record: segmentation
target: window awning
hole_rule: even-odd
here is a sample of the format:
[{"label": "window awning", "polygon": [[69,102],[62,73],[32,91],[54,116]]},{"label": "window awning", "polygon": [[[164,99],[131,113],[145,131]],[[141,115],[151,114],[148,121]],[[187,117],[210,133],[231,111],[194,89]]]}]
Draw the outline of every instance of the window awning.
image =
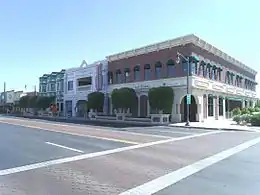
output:
[{"label": "window awning", "polygon": [[199,62],[200,60],[198,56],[194,55],[192,55],[191,58],[193,61]]},{"label": "window awning", "polygon": [[174,61],[171,59],[170,58],[167,62],[168,67],[169,66],[171,66],[175,65]]},{"label": "window awning", "polygon": [[144,69],[150,69],[150,64],[145,64],[144,67]]},{"label": "window awning", "polygon": [[158,61],[155,63],[155,67],[162,67],[162,63],[159,61]]},{"label": "window awning", "polygon": [[134,71],[140,71],[140,67],[141,66],[137,65],[134,67]]},{"label": "window awning", "polygon": [[203,61],[201,61],[200,64],[200,66],[205,66],[207,64]]},{"label": "window awning", "polygon": [[217,69],[217,66],[216,65],[212,65],[213,70]]},{"label": "window awning", "polygon": [[207,62],[207,67],[210,68],[212,67],[212,64],[208,63]]}]

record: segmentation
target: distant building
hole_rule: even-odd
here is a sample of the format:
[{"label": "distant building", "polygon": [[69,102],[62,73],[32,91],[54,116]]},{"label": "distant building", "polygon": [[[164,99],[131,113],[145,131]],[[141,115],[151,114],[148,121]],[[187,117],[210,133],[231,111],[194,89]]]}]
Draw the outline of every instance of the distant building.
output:
[{"label": "distant building", "polygon": [[108,81],[107,76],[107,60],[100,61],[89,64],[88,65],[84,59],[80,66],[81,67],[71,68],[66,70],[64,78],[64,94],[65,110],[66,114],[70,114],[72,116],[84,116],[84,107],[88,97],[88,94],[95,91],[99,91],[106,92],[107,88]]},{"label": "distant building", "polygon": [[61,112],[62,111],[63,111],[63,101],[64,83],[64,78],[65,70],[61,70],[60,72],[53,72],[49,74],[45,74],[39,78],[39,96],[46,96],[48,97],[55,96],[57,105]]}]

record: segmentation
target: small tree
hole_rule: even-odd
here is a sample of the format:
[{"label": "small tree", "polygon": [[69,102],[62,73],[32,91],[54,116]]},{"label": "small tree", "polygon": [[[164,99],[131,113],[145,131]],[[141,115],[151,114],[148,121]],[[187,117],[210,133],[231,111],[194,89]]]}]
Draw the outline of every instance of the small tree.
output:
[{"label": "small tree", "polygon": [[50,105],[54,103],[55,99],[55,97],[49,97],[39,96],[36,101],[36,107],[41,109],[45,109],[44,110],[50,107]]},{"label": "small tree", "polygon": [[104,101],[104,93],[100,92],[93,92],[89,94],[88,95],[88,101],[87,105],[89,109],[92,109],[98,112],[102,112],[103,111]]},{"label": "small tree", "polygon": [[19,100],[19,107],[21,108],[25,108],[23,109],[28,108],[29,108],[29,101],[30,97],[26,95],[27,96],[22,96]]},{"label": "small tree", "polygon": [[113,107],[116,109],[121,109],[125,110],[129,108],[130,109],[135,105],[137,104],[137,96],[135,90],[131,88],[121,88],[119,89],[114,89],[111,96],[112,100]]},{"label": "small tree", "polygon": [[163,87],[151,88],[148,93],[150,108],[157,113],[161,111],[164,113],[170,114],[172,111],[172,107],[174,95],[173,89],[171,87],[161,86]]},{"label": "small tree", "polygon": [[37,100],[38,96],[29,96],[29,108],[37,108]]}]

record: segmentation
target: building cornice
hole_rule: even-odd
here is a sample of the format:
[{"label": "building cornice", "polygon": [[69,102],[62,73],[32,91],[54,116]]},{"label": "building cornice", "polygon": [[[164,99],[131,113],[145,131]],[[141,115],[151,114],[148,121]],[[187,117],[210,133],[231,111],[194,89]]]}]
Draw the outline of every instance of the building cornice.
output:
[{"label": "building cornice", "polygon": [[228,62],[233,64],[238,67],[255,75],[257,74],[257,71],[247,66],[241,62],[232,57],[218,49],[217,48],[198,37],[193,34],[192,34],[184,36],[162,42],[149,45],[139,48],[127,51],[112,55],[108,56],[107,57],[108,61],[114,61],[122,59],[136,56],[149,53],[151,52],[158,51],[165,49],[168,49],[174,47],[191,43],[199,47],[204,50],[208,51],[210,53],[223,59]]}]

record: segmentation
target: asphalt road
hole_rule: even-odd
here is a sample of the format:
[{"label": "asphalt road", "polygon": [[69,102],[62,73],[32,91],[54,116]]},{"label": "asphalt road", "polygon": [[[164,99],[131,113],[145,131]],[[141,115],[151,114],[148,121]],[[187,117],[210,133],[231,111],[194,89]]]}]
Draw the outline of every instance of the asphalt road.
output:
[{"label": "asphalt road", "polygon": [[236,132],[208,131],[196,129],[190,129],[167,127],[141,127],[113,128],[84,125],[77,125],[53,122],[48,122],[31,119],[21,119],[0,117],[0,195],[6,195],[13,194],[17,195],[66,194],[156,194],[178,194],[188,195],[199,194],[224,194],[237,195],[244,194],[257,194],[260,189],[260,168],[259,164],[260,134],[255,132]]}]

